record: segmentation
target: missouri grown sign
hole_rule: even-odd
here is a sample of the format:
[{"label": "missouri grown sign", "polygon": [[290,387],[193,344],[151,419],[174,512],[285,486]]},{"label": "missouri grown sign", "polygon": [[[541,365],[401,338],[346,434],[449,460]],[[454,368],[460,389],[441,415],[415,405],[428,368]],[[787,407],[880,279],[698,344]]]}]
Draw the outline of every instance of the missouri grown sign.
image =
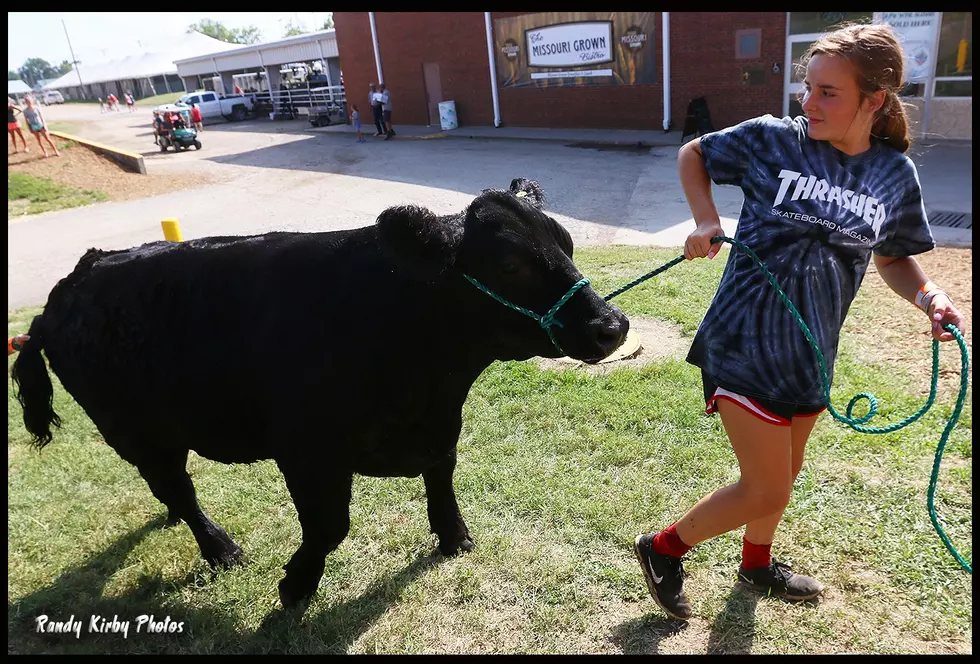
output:
[{"label": "missouri grown sign", "polygon": [[611,21],[604,22],[582,22],[551,26],[525,31],[529,65],[533,67],[573,67],[588,64],[608,63],[615,60],[613,53],[613,25]]}]

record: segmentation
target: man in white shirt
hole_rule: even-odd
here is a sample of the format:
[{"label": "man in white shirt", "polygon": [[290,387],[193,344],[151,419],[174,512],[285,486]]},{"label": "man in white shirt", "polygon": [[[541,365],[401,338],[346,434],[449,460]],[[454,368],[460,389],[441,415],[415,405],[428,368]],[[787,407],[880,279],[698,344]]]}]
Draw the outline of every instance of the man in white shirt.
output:
[{"label": "man in white shirt", "polygon": [[376,127],[376,132],[375,136],[380,136],[385,133],[382,121],[383,112],[381,96],[373,82],[369,84],[369,105],[372,110],[374,122]]}]

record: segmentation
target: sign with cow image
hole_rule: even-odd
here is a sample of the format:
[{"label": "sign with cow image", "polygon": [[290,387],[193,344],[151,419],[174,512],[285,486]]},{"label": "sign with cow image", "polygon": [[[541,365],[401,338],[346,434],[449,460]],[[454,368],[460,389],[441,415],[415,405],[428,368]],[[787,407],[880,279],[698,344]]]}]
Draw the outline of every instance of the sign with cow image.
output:
[{"label": "sign with cow image", "polygon": [[653,37],[655,12],[546,12],[496,19],[494,29],[498,81],[502,87],[542,87],[596,85],[648,85],[656,82],[656,56]]}]

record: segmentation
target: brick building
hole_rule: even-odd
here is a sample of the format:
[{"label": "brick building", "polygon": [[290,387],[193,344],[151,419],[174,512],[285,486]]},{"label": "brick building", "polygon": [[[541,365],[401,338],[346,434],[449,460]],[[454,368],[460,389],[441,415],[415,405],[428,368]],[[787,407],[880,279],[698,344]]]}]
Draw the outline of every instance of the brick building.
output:
[{"label": "brick building", "polygon": [[[382,80],[391,88],[394,125],[438,125],[438,102],[453,99],[460,125],[495,125],[562,128],[683,129],[691,100],[704,97],[714,128],[721,128],[761,114],[799,114],[795,96],[801,86],[793,66],[811,42],[842,21],[866,21],[899,14],[858,12],[334,12],[337,41],[348,101],[359,105],[368,119],[368,83]],[[926,13],[935,24],[932,56],[940,61],[919,84],[909,86],[913,129],[956,138],[972,138],[972,90],[972,13],[965,19],[951,13]],[[951,48],[958,51],[955,75],[943,77],[943,53]],[[924,107],[932,109],[928,129],[920,111]]]}]

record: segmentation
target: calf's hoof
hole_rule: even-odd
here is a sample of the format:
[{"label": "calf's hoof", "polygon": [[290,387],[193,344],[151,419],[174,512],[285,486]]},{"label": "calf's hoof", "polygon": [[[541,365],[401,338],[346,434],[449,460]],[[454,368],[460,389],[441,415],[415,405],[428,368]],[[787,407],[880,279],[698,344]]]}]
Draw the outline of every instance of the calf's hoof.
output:
[{"label": "calf's hoof", "polygon": [[242,549],[236,544],[232,543],[232,545],[219,552],[205,556],[205,559],[212,568],[217,569],[228,569],[243,564],[244,562]]},{"label": "calf's hoof", "polygon": [[169,512],[163,527],[166,529],[175,527],[181,523],[181,518],[173,513]]},{"label": "calf's hoof", "polygon": [[450,538],[440,538],[439,550],[444,556],[451,557],[463,552],[468,552],[473,550],[475,544],[467,532],[466,534]]},{"label": "calf's hoof", "polygon": [[311,590],[303,587],[305,584],[298,583],[295,579],[291,579],[288,575],[280,581],[278,585],[280,601],[285,610],[296,611],[300,613],[304,613],[315,591],[315,587]]}]

